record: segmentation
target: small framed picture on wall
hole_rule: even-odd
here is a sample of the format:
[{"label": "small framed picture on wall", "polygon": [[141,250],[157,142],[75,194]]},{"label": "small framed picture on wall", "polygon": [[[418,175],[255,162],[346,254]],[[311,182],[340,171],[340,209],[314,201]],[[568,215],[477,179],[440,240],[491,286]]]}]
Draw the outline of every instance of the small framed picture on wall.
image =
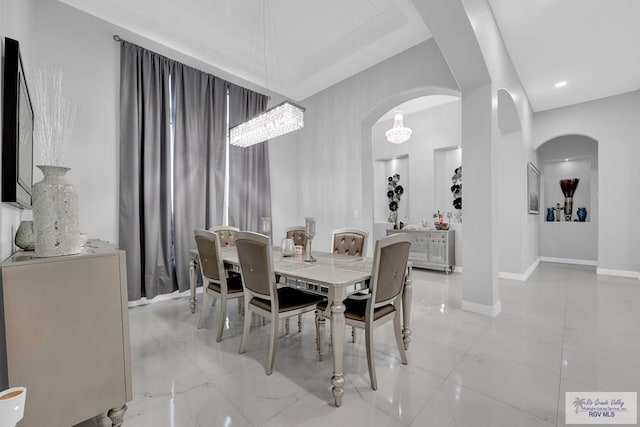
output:
[{"label": "small framed picture on wall", "polygon": [[527,199],[528,203],[528,214],[539,214],[540,194],[540,172],[532,162],[528,162],[527,167],[527,187],[528,195]]}]

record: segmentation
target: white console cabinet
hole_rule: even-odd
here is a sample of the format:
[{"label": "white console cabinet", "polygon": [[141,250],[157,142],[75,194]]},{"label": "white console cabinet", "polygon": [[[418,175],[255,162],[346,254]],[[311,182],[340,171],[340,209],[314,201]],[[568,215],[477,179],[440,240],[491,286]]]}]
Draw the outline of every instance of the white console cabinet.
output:
[{"label": "white console cabinet", "polygon": [[404,229],[398,230],[387,230],[387,235],[399,233],[406,233],[410,236],[411,244],[409,259],[412,263],[413,267],[435,269],[442,270],[446,272],[452,272],[455,266],[455,232],[452,230],[408,230]]},{"label": "white console cabinet", "polygon": [[35,258],[32,252],[17,252],[2,263],[2,278],[5,330],[7,356],[6,363],[9,386],[24,386],[28,389],[24,417],[19,427],[69,427],[106,412],[114,426],[121,425],[127,401],[132,399],[125,259],[125,253],[103,243],[89,242],[78,255],[41,258]]}]

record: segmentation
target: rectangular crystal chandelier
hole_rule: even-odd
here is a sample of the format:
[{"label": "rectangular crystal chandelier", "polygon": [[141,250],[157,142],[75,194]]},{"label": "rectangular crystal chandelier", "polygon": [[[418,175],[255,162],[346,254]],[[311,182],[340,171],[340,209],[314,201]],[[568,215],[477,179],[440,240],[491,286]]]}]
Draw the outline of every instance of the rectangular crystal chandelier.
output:
[{"label": "rectangular crystal chandelier", "polygon": [[275,106],[247,121],[235,126],[230,129],[230,144],[238,146],[245,147],[271,139],[302,128],[304,125],[304,113],[305,109],[288,101],[286,101]]}]

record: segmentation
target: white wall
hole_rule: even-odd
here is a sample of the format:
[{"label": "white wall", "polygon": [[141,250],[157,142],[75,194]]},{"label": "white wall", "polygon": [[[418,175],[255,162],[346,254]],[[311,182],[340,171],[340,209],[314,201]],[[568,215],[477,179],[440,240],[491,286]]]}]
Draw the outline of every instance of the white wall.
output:
[{"label": "white wall", "polygon": [[[520,275],[530,266],[525,260],[525,249],[528,245],[523,229],[529,223],[525,217],[528,212],[526,196],[527,192],[526,173],[527,164],[522,146],[522,132],[512,132],[499,136],[496,154],[496,176],[498,188],[497,197],[498,238],[499,269],[501,273]],[[532,216],[537,219],[537,215]]]},{"label": "white wall", "polygon": [[638,163],[640,152],[640,92],[638,91],[538,113],[535,114],[534,143],[538,146],[558,136],[571,135],[583,135],[598,141],[598,222],[603,225],[598,228],[598,271],[637,276],[640,269],[640,227],[636,214],[640,208],[640,169]]},{"label": "white wall", "polygon": [[[32,33],[34,25],[33,11],[34,5],[33,0],[0,0],[0,37],[9,37],[19,41],[23,63],[26,68],[32,65],[33,52]],[[0,206],[0,260],[3,260],[13,253],[15,249],[13,241],[15,233],[22,219],[30,219],[30,211],[24,211],[3,203]],[[4,63],[4,42],[2,42],[2,63]],[[0,102],[0,118],[2,117],[2,102]],[[0,85],[0,101],[2,98],[2,85]],[[26,69],[26,76],[28,81],[30,74]],[[2,128],[2,124],[0,119],[0,136]]]},{"label": "white wall", "polygon": [[[417,96],[439,93],[456,94],[457,87],[445,61],[433,40],[429,40],[349,78],[303,101],[306,108],[305,127],[301,130],[270,142],[274,236],[283,236],[285,227],[301,223],[305,216],[315,216],[317,220],[317,236],[312,247],[327,251],[330,247],[330,233],[333,228],[354,226],[373,230],[373,159],[371,139],[371,128],[374,122],[392,107]],[[276,146],[284,156],[273,155]]]},{"label": "white wall", "polygon": [[[63,73],[63,95],[77,106],[77,113],[68,148],[66,166],[72,168],[66,177],[78,192],[80,229],[91,236],[114,242],[118,241],[117,219],[118,211],[118,153],[119,45],[112,40],[113,31],[101,21],[74,9],[56,2],[39,2],[36,9],[36,23],[34,37],[35,66],[60,68]],[[41,164],[39,141],[35,141],[34,154],[34,164]],[[36,169],[33,181],[39,181],[43,175]]]}]

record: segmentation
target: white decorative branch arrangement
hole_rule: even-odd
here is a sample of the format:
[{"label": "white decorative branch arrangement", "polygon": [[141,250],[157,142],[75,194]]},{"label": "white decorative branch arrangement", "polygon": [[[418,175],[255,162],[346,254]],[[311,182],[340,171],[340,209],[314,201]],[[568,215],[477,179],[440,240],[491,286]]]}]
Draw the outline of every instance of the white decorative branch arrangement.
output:
[{"label": "white decorative branch arrangement", "polygon": [[62,94],[62,70],[47,67],[33,70],[33,93],[35,102],[33,103],[35,120],[34,139],[41,152],[41,165],[36,166],[43,172],[44,178],[32,186],[33,223],[35,238],[35,256],[40,257],[59,256],[80,253],[81,247],[79,228],[78,195],[72,185],[65,180],[65,175],[70,169],[63,166],[66,159],[68,141],[74,124],[76,113],[76,106],[70,103]]},{"label": "white decorative branch arrangement", "polygon": [[33,87],[35,119],[34,139],[41,149],[42,163],[46,165],[54,165],[61,166],[65,162],[69,137],[72,131],[76,115],[76,106],[62,95],[62,70],[55,68],[46,67],[33,69]]}]

